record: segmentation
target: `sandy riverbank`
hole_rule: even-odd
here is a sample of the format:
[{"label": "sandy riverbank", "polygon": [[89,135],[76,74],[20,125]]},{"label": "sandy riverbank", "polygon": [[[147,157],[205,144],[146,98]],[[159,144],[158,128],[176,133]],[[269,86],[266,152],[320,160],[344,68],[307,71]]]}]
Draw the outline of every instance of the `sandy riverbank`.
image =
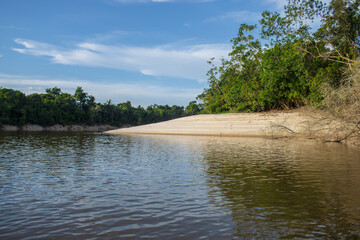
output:
[{"label": "sandy riverbank", "polygon": [[294,136],[308,136],[316,133],[317,136],[331,136],[331,130],[342,124],[335,121],[327,122],[322,112],[299,110],[301,111],[279,112],[248,113],[213,114],[207,115],[199,115],[181,118],[169,121],[139,126],[108,131],[105,133],[114,134],[156,134],[179,135],[203,135],[226,136],[255,136],[262,137],[266,136],[271,137]]},{"label": "sandy riverbank", "polygon": [[301,109],[300,110],[275,112],[251,113],[208,114],[185,117],[163,122],[133,127],[116,129],[116,127],[108,125],[95,125],[91,126],[83,125],[68,125],[70,126],[56,125],[47,127],[43,127],[39,125],[28,124],[21,127],[8,125],[0,125],[0,131],[31,131],[35,132],[44,131],[49,131],[58,132],[63,131],[86,132],[104,132],[108,134],[121,134],[125,135],[134,134],[151,134],[174,135],[235,136],[236,137],[268,137],[272,138],[287,137],[302,137],[332,142],[347,142],[360,145],[360,138],[358,129],[358,125],[343,122],[321,111]]}]

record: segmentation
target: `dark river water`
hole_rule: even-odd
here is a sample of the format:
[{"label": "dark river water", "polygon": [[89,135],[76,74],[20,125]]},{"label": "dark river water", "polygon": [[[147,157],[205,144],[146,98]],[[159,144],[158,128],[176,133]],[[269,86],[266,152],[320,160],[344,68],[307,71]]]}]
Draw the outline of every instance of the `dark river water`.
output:
[{"label": "dark river water", "polygon": [[179,136],[115,136],[95,133],[0,133],[0,239],[203,239],[360,239],[360,149],[338,144],[324,144],[294,140],[274,140],[254,138],[191,137]]}]

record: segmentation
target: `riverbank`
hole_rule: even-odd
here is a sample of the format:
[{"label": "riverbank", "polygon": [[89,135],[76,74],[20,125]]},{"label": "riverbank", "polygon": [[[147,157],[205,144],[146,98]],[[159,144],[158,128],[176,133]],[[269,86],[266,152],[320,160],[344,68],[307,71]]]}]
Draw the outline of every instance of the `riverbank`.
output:
[{"label": "riverbank", "polygon": [[268,137],[272,138],[289,137],[302,137],[314,139],[318,139],[328,142],[343,142],[349,140],[351,136],[349,134],[354,126],[333,118],[322,111],[299,109],[301,110],[274,112],[250,113],[207,114],[184,117],[164,122],[107,131],[108,134],[152,134],[175,135],[201,135],[224,136],[249,137]]},{"label": "riverbank", "polygon": [[56,125],[44,127],[39,125],[31,124],[27,124],[23,126],[3,125],[0,126],[0,131],[20,131],[39,132],[44,131],[63,132],[67,131],[80,132],[100,132],[107,131],[115,129],[117,129],[117,127],[109,125],[66,125],[66,126],[58,124]]}]

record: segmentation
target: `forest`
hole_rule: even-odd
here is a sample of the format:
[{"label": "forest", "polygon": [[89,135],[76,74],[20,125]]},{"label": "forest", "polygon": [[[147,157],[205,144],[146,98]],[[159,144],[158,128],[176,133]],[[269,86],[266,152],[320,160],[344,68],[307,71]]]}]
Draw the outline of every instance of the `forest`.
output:
[{"label": "forest", "polygon": [[[341,104],[346,106],[359,99],[359,93],[355,96],[349,96],[348,91],[344,91],[344,86],[359,86],[360,30],[360,0],[333,0],[328,3],[320,0],[289,0],[283,13],[264,11],[258,25],[241,24],[236,37],[231,40],[233,45],[228,59],[221,59],[221,64],[215,65],[213,59],[209,62],[211,69],[207,72],[208,80],[208,87],[196,98],[204,105],[203,113],[246,112],[292,109],[304,106],[312,106],[318,108],[328,108],[334,105],[338,106],[337,98],[342,98]],[[347,96],[341,96],[335,92],[340,88]]]},{"label": "forest", "polygon": [[320,0],[288,0],[282,13],[276,12],[264,11],[258,25],[241,24],[236,37],[231,40],[232,50],[227,58],[221,59],[221,65],[215,65],[215,58],[209,61],[211,67],[207,74],[208,78],[208,87],[193,101],[185,108],[181,106],[169,106],[151,105],[145,109],[141,106],[133,107],[129,101],[115,105],[110,100],[102,104],[95,102],[95,98],[85,92],[81,87],[77,88],[74,94],[64,93],[57,87],[46,89],[46,93],[26,95],[19,91],[0,87],[0,124],[23,125],[28,123],[46,126],[57,124],[67,125],[72,124],[108,124],[116,126],[137,125],[163,121],[194,114],[205,113],[250,112],[291,109],[308,106],[327,110],[357,123],[360,118],[360,0],[332,0],[327,3]]},{"label": "forest", "polygon": [[73,95],[68,93],[63,93],[60,88],[55,87],[46,89],[46,93],[40,94],[36,93],[28,95],[16,90],[5,88],[0,88],[0,124],[6,124],[20,126],[27,124],[38,124],[42,126],[51,126],[55,124],[69,125],[74,124],[83,124],[88,125],[107,124],[120,127],[132,125],[130,126],[159,122],[193,114],[196,109],[191,103],[185,110],[184,107],[175,105],[171,107],[167,105],[150,105],[145,110],[142,106],[133,107],[129,101],[115,105],[110,100],[102,104],[95,102],[95,97],[90,95],[83,90],[82,87],[78,87]]}]

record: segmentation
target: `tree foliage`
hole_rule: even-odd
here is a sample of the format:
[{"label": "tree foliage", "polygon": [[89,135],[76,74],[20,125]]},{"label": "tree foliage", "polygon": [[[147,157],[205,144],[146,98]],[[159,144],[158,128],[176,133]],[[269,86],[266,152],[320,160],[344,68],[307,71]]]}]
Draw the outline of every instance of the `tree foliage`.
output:
[{"label": "tree foliage", "polygon": [[[73,95],[68,93],[63,93],[60,88],[55,87],[47,89],[45,94],[35,94],[26,95],[20,91],[4,88],[0,88],[0,124],[23,125],[28,123],[33,124],[38,124],[44,126],[50,126],[56,124],[70,125],[71,124],[84,124],[88,125],[99,124],[109,124],[115,126],[134,125],[138,125],[163,121],[181,117],[185,115],[184,107],[175,105],[171,107],[167,105],[163,106],[159,105],[151,105],[145,110],[142,106],[134,107],[129,101],[115,105],[110,100],[102,104],[95,102],[95,97],[88,94],[79,86]],[[197,112],[192,111],[187,114],[196,114]]]},{"label": "tree foliage", "polygon": [[[233,46],[228,59],[222,59],[220,67],[215,65],[210,60],[211,68],[208,72],[208,80],[209,86],[197,98],[203,102],[204,112],[211,113],[249,111],[261,111],[275,109],[288,109],[310,104],[316,105],[320,103],[324,97],[319,89],[325,83],[335,86],[341,85],[342,80],[353,67],[360,55],[360,0],[332,0],[328,5],[320,0],[289,0],[284,10],[284,15],[276,12],[264,11],[260,22],[260,28],[256,25],[241,24],[236,37],[231,40]],[[311,29],[314,21],[321,22],[321,26],[316,29]]]}]

